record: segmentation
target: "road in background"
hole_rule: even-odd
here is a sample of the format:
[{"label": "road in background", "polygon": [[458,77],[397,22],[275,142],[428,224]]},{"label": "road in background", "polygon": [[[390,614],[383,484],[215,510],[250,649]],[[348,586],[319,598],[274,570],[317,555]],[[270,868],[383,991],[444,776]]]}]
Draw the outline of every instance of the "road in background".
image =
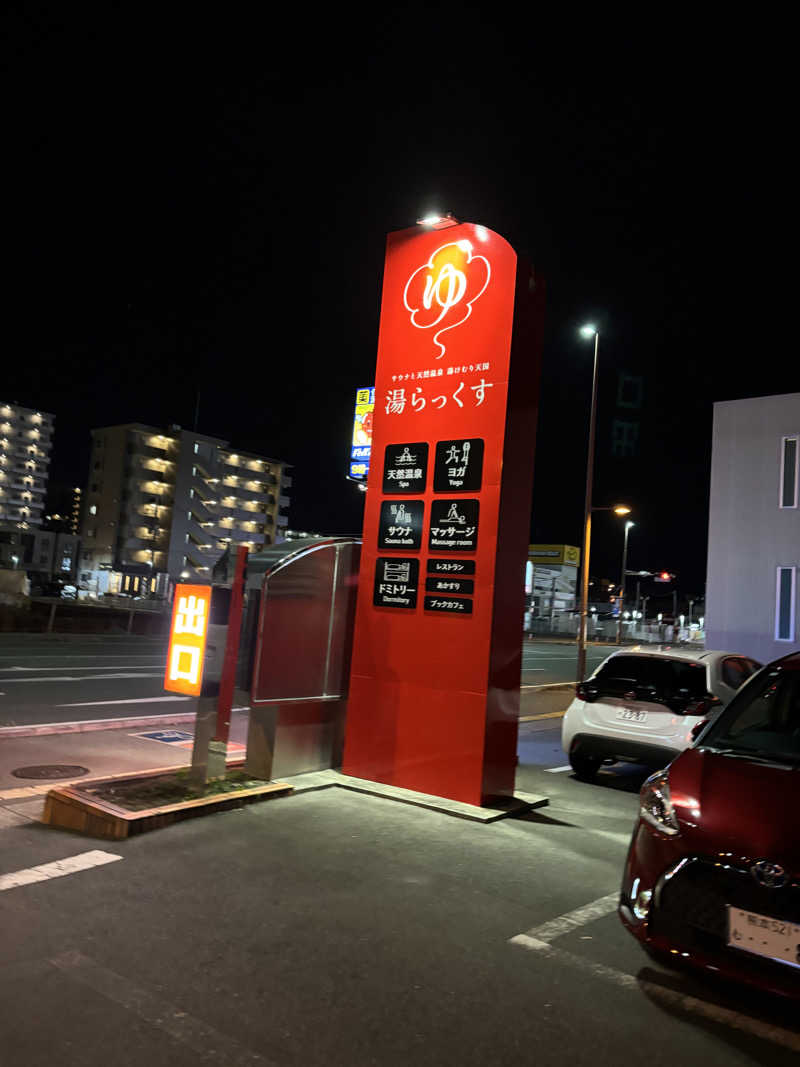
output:
[{"label": "road in background", "polygon": [[0,726],[26,725],[103,718],[174,711],[181,697],[172,698],[162,690],[166,648],[164,639],[136,636],[19,634],[0,636]]},{"label": "road in background", "polygon": [[[525,638],[523,645],[522,685],[539,685],[563,682],[572,682],[576,681],[577,651],[575,642],[536,641]],[[621,646],[609,644],[587,647],[586,656],[586,669],[587,677],[609,655]]]},{"label": "road in background", "polygon": [[[173,714],[189,699],[163,693],[166,639],[139,636],[0,634],[0,726],[11,726]],[[531,687],[574,680],[576,663],[575,643],[536,642],[525,640],[523,647],[522,687]],[[593,670],[615,647],[590,647],[587,651],[587,667]]]}]

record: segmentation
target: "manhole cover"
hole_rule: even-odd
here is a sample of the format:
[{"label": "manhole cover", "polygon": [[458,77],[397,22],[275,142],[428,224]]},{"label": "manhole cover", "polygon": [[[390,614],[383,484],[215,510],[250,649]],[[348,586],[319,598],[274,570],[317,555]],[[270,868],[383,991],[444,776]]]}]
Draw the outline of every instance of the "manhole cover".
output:
[{"label": "manhole cover", "polygon": [[11,772],[13,776],[24,779],[64,779],[82,776],[90,773],[87,768],[75,765],[36,765],[16,769]]}]

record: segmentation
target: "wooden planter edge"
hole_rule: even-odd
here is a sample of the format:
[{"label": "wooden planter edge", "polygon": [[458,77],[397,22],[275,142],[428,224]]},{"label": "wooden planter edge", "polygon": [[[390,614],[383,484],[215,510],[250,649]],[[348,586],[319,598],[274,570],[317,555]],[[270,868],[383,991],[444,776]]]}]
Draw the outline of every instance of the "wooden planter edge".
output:
[{"label": "wooden planter edge", "polygon": [[[43,822],[51,826],[73,830],[90,836],[118,840],[140,833],[166,826],[184,819],[243,806],[264,799],[292,794],[294,788],[287,783],[270,782],[263,785],[207,797],[202,797],[138,811],[131,811],[92,795],[83,788],[72,786],[60,787],[50,790],[46,797]],[[85,786],[96,786],[110,780],[120,781],[122,776],[114,776],[110,779],[99,779],[84,783]],[[153,772],[141,775],[126,775],[125,780],[154,777]]]}]

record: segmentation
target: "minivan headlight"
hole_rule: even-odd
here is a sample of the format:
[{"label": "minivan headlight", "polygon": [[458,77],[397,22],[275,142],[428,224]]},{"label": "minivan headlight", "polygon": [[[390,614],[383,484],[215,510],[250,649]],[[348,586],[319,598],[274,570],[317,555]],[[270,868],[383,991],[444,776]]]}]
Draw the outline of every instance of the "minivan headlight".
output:
[{"label": "minivan headlight", "polygon": [[640,794],[640,817],[646,822],[660,832],[672,836],[680,834],[680,828],[671,798],[669,783],[669,776],[667,771],[660,771],[648,778],[643,785]]}]

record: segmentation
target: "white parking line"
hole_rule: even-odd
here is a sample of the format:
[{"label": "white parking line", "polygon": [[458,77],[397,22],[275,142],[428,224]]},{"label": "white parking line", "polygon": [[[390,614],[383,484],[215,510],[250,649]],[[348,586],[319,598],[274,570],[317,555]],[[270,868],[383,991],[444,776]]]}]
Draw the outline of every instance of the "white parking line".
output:
[{"label": "white parking line", "polygon": [[[156,655],[156,649],[148,649],[147,651],[136,653],[126,653],[122,652],[104,653],[69,654],[60,652],[42,653],[37,654],[25,652],[22,658],[26,659],[47,658],[68,659],[90,659],[94,660],[108,658],[144,658],[148,655]],[[11,659],[17,660],[22,657],[17,653],[0,654],[0,661]]]},{"label": "white parking line", "polygon": [[[619,900],[619,892],[616,891],[562,915],[539,926],[526,931],[524,935],[517,935],[545,943],[548,943],[573,930],[605,916],[615,911]],[[512,938],[512,943],[517,939]]]},{"label": "white parking line", "polygon": [[[198,1061],[224,1063],[234,1067],[274,1067],[276,1061],[265,1057],[242,1045],[229,1035],[218,1032],[206,1023],[165,1000],[158,987],[152,992],[137,985],[123,976],[102,966],[77,951],[68,951],[48,961],[64,974],[90,988],[110,1001],[119,1005],[199,1054]],[[281,1062],[285,1062],[285,1056],[281,1055]]]},{"label": "white parking line", "polygon": [[652,999],[672,1008],[676,1008],[784,1047],[795,1052],[800,1052],[800,1034],[724,1007],[671,989],[656,982],[636,977],[566,951],[554,947],[545,940],[535,938],[527,934],[522,934],[510,939],[511,943],[536,952],[547,958],[583,972],[627,990],[639,990]]},{"label": "white parking line", "polygon": [[572,769],[571,765],[568,764],[557,767],[551,768],[545,768],[546,772],[551,773],[561,773],[571,771]]},{"label": "white parking line", "polygon": [[129,698],[105,701],[83,702],[79,702],[67,703],[55,705],[57,707],[78,707],[101,706],[109,706],[123,704],[140,704],[162,702],[167,702],[184,701],[193,699],[189,697],[167,695],[142,698]]},{"label": "white parking line", "polygon": [[65,876],[122,859],[122,856],[98,850],[93,850],[60,860],[6,874],[0,876],[0,892],[25,885]]},{"label": "white parking line", "polygon": [[[165,663],[151,663],[144,665],[122,665],[118,664],[112,665],[81,665],[73,669],[98,671],[113,670],[124,670],[128,671],[137,670],[146,670],[160,667],[165,668]],[[15,672],[25,671],[26,672],[38,672],[64,670],[64,665],[58,666],[10,666],[6,667],[0,666],[0,673]]]},{"label": "white parking line", "polygon": [[152,673],[132,674],[129,667],[125,672],[121,672],[109,674],[102,674],[87,676],[68,676],[34,677],[3,678],[3,684],[12,684],[46,682],[52,683],[57,682],[72,682],[92,680],[151,678],[158,678],[163,677],[163,672]]}]

